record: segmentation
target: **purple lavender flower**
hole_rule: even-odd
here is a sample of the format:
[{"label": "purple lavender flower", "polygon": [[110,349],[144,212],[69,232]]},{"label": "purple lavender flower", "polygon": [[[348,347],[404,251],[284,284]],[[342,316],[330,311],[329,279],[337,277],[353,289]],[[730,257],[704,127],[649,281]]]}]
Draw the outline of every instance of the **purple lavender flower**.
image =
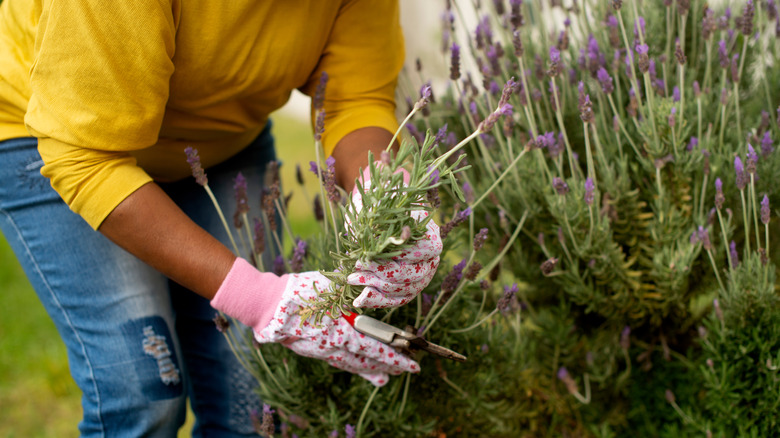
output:
[{"label": "purple lavender flower", "polygon": [[772,153],[774,149],[772,143],[771,133],[768,129],[764,134],[764,135],[761,141],[761,145],[762,157],[766,158],[770,154]]},{"label": "purple lavender flower", "polygon": [[329,201],[336,203],[340,202],[341,198],[341,195],[336,186],[335,171],[335,158],[331,156],[326,160],[327,169],[324,173],[324,184],[328,197]]},{"label": "purple lavender flower", "polygon": [[736,268],[739,264],[739,256],[736,247],[736,243],[732,240],[730,243],[729,247],[729,251],[731,260],[731,266],[732,268]]},{"label": "purple lavender flower", "polygon": [[561,195],[565,195],[569,192],[569,188],[567,183],[560,178],[558,177],[554,177],[552,183],[553,187],[558,194]]},{"label": "purple lavender flower", "polygon": [[730,65],[730,76],[732,83],[738,83],[739,81],[739,68],[738,64],[739,54],[734,54],[732,57]]},{"label": "purple lavender flower", "polygon": [[241,215],[247,213],[249,210],[247,194],[247,180],[240,171],[234,180],[234,191],[236,203],[236,215]]},{"label": "purple lavender flower", "polygon": [[425,84],[421,90],[421,97],[414,105],[414,111],[420,110],[426,106],[431,99],[432,93],[431,87],[429,84]]},{"label": "purple lavender flower", "polygon": [[558,262],[558,258],[551,257],[546,260],[541,264],[540,269],[543,275],[545,276],[549,276],[554,270]]},{"label": "purple lavender flower", "polygon": [[440,227],[440,235],[441,239],[445,239],[450,232],[457,226],[464,222],[472,212],[471,208],[466,208],[466,209],[456,214],[453,219],[446,223]]},{"label": "purple lavender flower", "polygon": [[691,235],[689,239],[690,244],[692,245],[696,245],[699,241],[698,234],[696,230],[694,230]]},{"label": "purple lavender flower", "polygon": [[585,191],[584,196],[584,200],[587,205],[590,206],[594,203],[594,197],[595,185],[592,178],[588,177],[584,184]]},{"label": "purple lavender flower", "polygon": [[202,167],[199,155],[197,150],[191,147],[186,147],[185,152],[187,159],[186,159],[190,166],[192,171],[193,176],[198,184],[205,187],[208,183],[208,179]]},{"label": "purple lavender flower", "polygon": [[722,68],[728,68],[730,64],[726,46],[726,41],[720,40],[718,43],[718,54],[720,66]]},{"label": "purple lavender flower", "polygon": [[557,373],[558,379],[562,381],[570,394],[574,394],[578,392],[577,386],[575,381],[570,375],[565,367],[560,367]]},{"label": "purple lavender flower", "polygon": [[675,57],[678,62],[678,64],[683,65],[685,64],[687,59],[685,55],[682,50],[681,46],[678,39],[676,44],[675,53]]},{"label": "purple lavender flower", "polygon": [[513,76],[506,83],[503,88],[501,97],[499,100],[497,107],[500,108],[507,104],[512,93],[516,92],[519,88],[519,84],[515,81]]},{"label": "purple lavender flower", "polygon": [[320,79],[316,88],[314,96],[312,99],[312,108],[316,111],[322,110],[324,106],[324,99],[328,78],[328,74],[323,71],[320,76]]},{"label": "purple lavender flower", "polygon": [[309,170],[319,178],[320,176],[319,168],[316,162],[314,161],[310,161],[310,168]]},{"label": "purple lavender flower", "polygon": [[701,95],[701,89],[699,84],[698,81],[694,81],[693,84],[694,97],[698,99]]},{"label": "purple lavender flower", "polygon": [[481,122],[478,128],[482,133],[486,133],[490,131],[501,116],[511,116],[513,107],[509,104],[504,104],[485,118],[485,120]]},{"label": "purple lavender flower", "polygon": [[456,288],[461,280],[463,271],[466,266],[467,259],[463,259],[463,260],[454,266],[450,272],[449,271],[443,280],[442,279],[441,292],[443,295],[442,299],[446,299]]},{"label": "purple lavender flower", "polygon": [[702,226],[698,226],[698,239],[702,244],[703,248],[708,251],[712,249],[712,247],[710,239],[708,230]]},{"label": "purple lavender flower", "polygon": [[324,212],[321,200],[320,199],[319,194],[315,194],[315,196],[313,200],[313,210],[315,217],[316,221],[322,222],[324,219]]},{"label": "purple lavender flower", "polygon": [[749,142],[747,145],[748,148],[746,168],[747,173],[753,175],[756,173],[757,169],[758,156],[754,149]]},{"label": "purple lavender flower", "polygon": [[635,47],[635,51],[637,55],[637,64],[640,71],[643,74],[648,72],[650,68],[650,61],[648,55],[648,51],[649,49],[647,44],[640,44]]},{"label": "purple lavender flower", "polygon": [[460,68],[460,46],[454,42],[453,43],[451,49],[450,80],[457,80],[461,77]]},{"label": "purple lavender flower", "polygon": [[716,178],[715,183],[716,194],[715,195],[715,205],[718,210],[722,208],[725,201],[725,197],[723,193],[722,186],[722,182],[720,178]]},{"label": "purple lavender flower", "polygon": [[673,101],[675,102],[679,102],[681,98],[679,86],[674,86],[673,91]]},{"label": "purple lavender flower", "polygon": [[693,149],[697,147],[699,142],[697,137],[691,137],[688,144],[687,149],[688,152],[693,151]]},{"label": "purple lavender flower", "polygon": [[614,90],[613,81],[611,77],[605,68],[601,67],[597,73],[597,77],[600,84],[604,93],[609,94]]},{"label": "purple lavender flower", "polygon": [[629,326],[625,326],[621,333],[620,340],[620,345],[623,350],[628,350],[630,347],[630,337],[631,329]]},{"label": "purple lavender flower", "polygon": [[753,2],[752,0],[748,0],[746,5],[743,9],[743,14],[741,18],[741,25],[740,30],[744,36],[748,36],[752,35],[753,31],[753,23],[754,11],[755,13]]},{"label": "purple lavender flower", "polygon": [[634,39],[638,41],[640,40],[638,30],[641,29],[641,34],[642,36],[646,35],[646,25],[645,20],[642,16],[638,16],[640,17],[637,17],[637,22],[635,22],[634,27]]},{"label": "purple lavender flower", "polygon": [[303,267],[303,261],[307,251],[308,244],[303,240],[299,239],[296,245],[293,250],[292,258],[290,263],[290,267],[292,272],[301,272]]},{"label": "purple lavender flower", "polygon": [[592,107],[592,103],[590,100],[589,95],[585,95],[584,101],[580,108],[581,113],[580,116],[583,122],[592,124],[595,120],[595,116]]},{"label": "purple lavender flower", "polygon": [[709,40],[714,33],[717,29],[717,24],[714,13],[712,9],[705,5],[703,14],[702,23],[702,36],[704,40]]},{"label": "purple lavender flower", "polygon": [[668,117],[668,123],[670,127],[674,128],[676,123],[676,116],[675,118],[676,112],[676,107],[672,107],[670,113]]},{"label": "purple lavender flower", "polygon": [[261,220],[254,218],[254,236],[253,249],[255,254],[259,255],[263,253],[265,249],[265,233],[264,226]]},{"label": "purple lavender flower", "polygon": [[[434,185],[438,183],[440,179],[440,173],[438,169],[432,169],[434,170],[430,172],[429,180],[430,185]],[[430,171],[430,167],[429,170]]]},{"label": "purple lavender flower", "polygon": [[497,304],[497,308],[501,313],[505,315],[512,311],[514,308],[518,307],[516,301],[516,295],[519,290],[518,285],[515,283],[510,286],[504,286],[504,293],[502,297],[498,300]]},{"label": "purple lavender flower", "polygon": [[724,321],[724,317],[722,309],[717,298],[713,299],[713,307],[716,314],[716,316],[720,321]]},{"label": "purple lavender flower", "polygon": [[484,244],[487,238],[488,234],[488,228],[481,228],[480,230],[474,238],[473,243],[473,248],[475,252],[480,250]]},{"label": "purple lavender flower", "polygon": [[553,77],[558,76],[562,70],[560,51],[555,46],[551,46],[549,50],[550,64],[549,71],[548,69],[548,74]]},{"label": "purple lavender flower", "polygon": [[281,276],[285,274],[286,270],[284,258],[282,255],[278,255],[274,260],[273,265],[273,273],[278,276]]},{"label": "purple lavender flower", "polygon": [[230,325],[230,321],[221,314],[218,313],[212,320],[215,324],[217,331],[221,333],[225,333],[229,329]]},{"label": "purple lavender flower", "polygon": [[760,216],[762,223],[766,225],[770,222],[771,214],[768,195],[764,195],[764,196],[761,202]]},{"label": "purple lavender flower", "polygon": [[745,174],[743,165],[742,161],[739,156],[736,156],[734,160],[734,166],[736,175],[736,179],[735,179],[738,190],[744,190],[747,184],[748,180],[747,176]]},{"label": "purple lavender flower", "polygon": [[468,182],[464,182],[462,186],[462,188],[465,200],[468,204],[472,204],[475,200],[475,196],[474,191],[471,186]]},{"label": "purple lavender flower", "polygon": [[273,417],[275,410],[272,410],[269,405],[263,404],[262,420],[258,419],[259,415],[256,411],[252,412],[252,422],[256,432],[262,436],[273,436],[275,428]]},{"label": "purple lavender flower", "polygon": [[413,123],[407,123],[405,126],[412,138],[414,138],[418,145],[422,145],[424,141],[424,136],[417,128]]},{"label": "purple lavender flower", "polygon": [[355,438],[356,436],[356,431],[355,427],[349,424],[345,425],[345,430],[346,438]]},{"label": "purple lavender flower", "polygon": [[322,108],[316,111],[314,131],[314,138],[317,142],[321,141],[322,135],[324,132],[325,112]]}]

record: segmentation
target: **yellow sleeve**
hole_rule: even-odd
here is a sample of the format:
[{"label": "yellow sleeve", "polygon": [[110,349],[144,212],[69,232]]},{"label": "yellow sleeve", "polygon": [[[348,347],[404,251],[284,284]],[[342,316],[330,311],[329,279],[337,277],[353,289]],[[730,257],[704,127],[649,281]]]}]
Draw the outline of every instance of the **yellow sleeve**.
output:
[{"label": "yellow sleeve", "polygon": [[[343,3],[321,58],[316,69],[301,91],[313,97],[321,72],[326,72],[328,76],[324,102],[325,118],[325,127],[322,140],[326,155],[330,155],[338,142],[347,134],[357,129],[370,126],[384,128],[394,133],[398,126],[395,110],[395,91],[398,75],[404,63],[404,41],[399,18],[399,8],[397,0],[351,0]],[[312,123],[316,122],[312,112]]]},{"label": "yellow sleeve", "polygon": [[168,84],[173,71],[175,26],[172,4],[164,0],[136,0],[128,2],[106,2],[102,0],[44,0],[35,43],[33,64],[30,75],[32,93],[25,119],[27,130],[39,139],[39,150],[45,164],[42,171],[66,203],[95,229],[119,203],[151,178],[137,166],[129,151],[148,147],[156,143],[168,98]]}]

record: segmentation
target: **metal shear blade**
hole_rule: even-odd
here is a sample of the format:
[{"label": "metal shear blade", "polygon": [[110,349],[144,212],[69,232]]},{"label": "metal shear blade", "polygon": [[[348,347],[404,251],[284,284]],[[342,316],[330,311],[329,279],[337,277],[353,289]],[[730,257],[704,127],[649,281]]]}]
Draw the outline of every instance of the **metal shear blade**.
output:
[{"label": "metal shear blade", "polygon": [[349,317],[347,319],[358,332],[362,333],[396,348],[411,350],[423,350],[445,358],[461,362],[465,362],[467,358],[465,356],[444,347],[429,342],[413,333],[398,328],[373,318],[366,315],[356,315],[351,322]]}]

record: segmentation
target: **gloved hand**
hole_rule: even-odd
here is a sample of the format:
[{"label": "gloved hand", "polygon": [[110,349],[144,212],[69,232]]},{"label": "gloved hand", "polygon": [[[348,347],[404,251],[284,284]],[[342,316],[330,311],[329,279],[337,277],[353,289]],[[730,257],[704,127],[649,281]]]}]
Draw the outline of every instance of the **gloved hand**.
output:
[{"label": "gloved hand", "polygon": [[318,272],[307,272],[280,276],[260,272],[243,259],[237,258],[228,274],[211,302],[212,307],[240,321],[253,329],[257,341],[261,343],[278,342],[300,355],[324,360],[334,367],[360,375],[376,386],[382,386],[387,383],[390,374],[397,375],[404,371],[419,372],[419,365],[390,346],[357,332],[343,317],[333,319],[325,316],[316,328],[312,321],[301,321],[299,311],[306,301],[317,297],[316,290],[325,290],[331,282]]},{"label": "gloved hand", "polygon": [[[353,273],[348,276],[347,283],[354,286],[365,286],[362,292],[353,302],[354,307],[371,308],[397,307],[407,303],[417,296],[429,283],[433,277],[439,264],[442,244],[438,225],[431,219],[427,224],[427,235],[406,251],[390,260],[364,263],[358,262]],[[358,211],[362,208],[362,195],[356,186],[352,193],[352,200]],[[369,168],[363,171],[361,182],[365,190],[370,190],[370,177]],[[427,217],[430,213],[421,209],[410,212],[412,216],[419,221]],[[404,183],[408,184],[410,177],[406,170],[399,169],[404,175]]]}]

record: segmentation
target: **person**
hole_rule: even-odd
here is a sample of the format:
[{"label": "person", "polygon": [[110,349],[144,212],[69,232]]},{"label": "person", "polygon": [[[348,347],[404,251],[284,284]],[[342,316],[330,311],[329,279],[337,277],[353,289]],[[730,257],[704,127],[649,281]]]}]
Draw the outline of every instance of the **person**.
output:
[{"label": "person", "polygon": [[[4,0],[0,5],[0,219],[0,227],[66,345],[71,373],[82,392],[83,417],[78,427],[82,436],[174,436],[184,420],[188,397],[195,417],[194,436],[224,437],[252,435],[250,413],[259,407],[251,377],[239,364],[212,321],[217,309],[251,327],[259,342],[280,342],[298,353],[321,359],[380,385],[392,374],[419,370],[417,363],[354,331],[342,318],[327,319],[317,328],[300,321],[296,308],[329,281],[316,272],[280,276],[260,271],[227,248],[227,236],[205,192],[191,177],[184,148],[197,148],[211,188],[225,209],[230,212],[233,180],[239,171],[247,177],[249,193],[260,193],[267,163],[276,161],[269,114],[283,105],[294,88],[312,96],[323,71],[330,76],[324,102],[326,129],[322,137],[324,152],[336,159],[336,181],[349,192],[372,150],[376,156],[389,144],[396,126],[394,88],[405,56],[397,1],[336,0],[287,2],[166,0],[107,2],[92,0]],[[419,242],[419,250],[387,263],[398,274],[395,279],[383,274],[385,265],[365,264],[361,277],[368,280],[361,303],[378,307],[405,304],[431,279],[441,248],[437,227],[430,221],[428,239]]]}]

